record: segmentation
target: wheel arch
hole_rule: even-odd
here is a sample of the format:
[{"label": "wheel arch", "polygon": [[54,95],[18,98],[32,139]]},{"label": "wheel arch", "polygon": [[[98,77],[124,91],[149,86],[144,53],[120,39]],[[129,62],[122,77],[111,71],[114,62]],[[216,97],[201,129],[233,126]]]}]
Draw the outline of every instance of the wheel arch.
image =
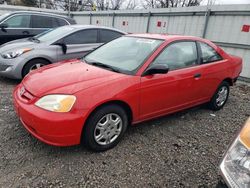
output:
[{"label": "wheel arch", "polygon": [[40,57],[35,57],[29,60],[23,65],[21,73],[21,74],[23,78],[24,73],[25,72],[23,72],[26,65],[30,62],[36,60],[40,60],[38,59],[43,60],[44,60],[48,62],[49,64],[53,64],[52,63],[48,58]]},{"label": "wheel arch", "polygon": [[114,104],[119,106],[123,108],[123,110],[124,108],[126,113],[128,116],[129,124],[130,126],[133,120],[133,113],[131,108],[128,103],[125,102],[121,100],[111,100],[113,101],[108,101],[101,104],[96,107],[89,113],[87,118],[83,125],[81,135],[81,144],[83,140],[83,134],[85,127],[86,124],[89,120],[92,114],[94,114],[96,111],[105,106]]},{"label": "wheel arch", "polygon": [[94,108],[89,114],[85,122],[85,125],[91,115],[97,111],[99,109],[105,106],[115,104],[113,105],[117,105],[123,108],[128,116],[129,122],[130,123],[132,122],[133,118],[133,113],[131,108],[129,104],[121,100],[111,100],[113,101],[108,101],[101,104]]},{"label": "wheel arch", "polygon": [[232,80],[234,79],[227,77],[229,78],[226,78],[222,81],[228,82],[230,86],[233,86],[234,81]]}]

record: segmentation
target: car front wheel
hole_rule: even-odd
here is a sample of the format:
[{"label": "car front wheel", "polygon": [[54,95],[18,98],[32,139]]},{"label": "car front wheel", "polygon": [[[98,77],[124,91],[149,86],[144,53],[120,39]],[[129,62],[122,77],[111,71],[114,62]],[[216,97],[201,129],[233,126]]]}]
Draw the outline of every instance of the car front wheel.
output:
[{"label": "car front wheel", "polygon": [[39,68],[44,66],[50,64],[49,62],[43,59],[36,59],[29,61],[24,67],[22,73],[23,78],[24,77],[29,73],[34,70],[39,69]]},{"label": "car front wheel", "polygon": [[109,105],[100,108],[92,114],[85,125],[83,134],[83,138],[82,138],[85,145],[90,149],[96,151],[104,151],[112,148],[117,145],[123,136],[127,128],[128,124],[128,118],[125,110],[121,107],[117,105]]},{"label": "car front wheel", "polygon": [[216,91],[209,103],[209,108],[216,111],[221,109],[224,106],[228,99],[229,93],[229,83],[224,81],[219,85],[219,86]]}]

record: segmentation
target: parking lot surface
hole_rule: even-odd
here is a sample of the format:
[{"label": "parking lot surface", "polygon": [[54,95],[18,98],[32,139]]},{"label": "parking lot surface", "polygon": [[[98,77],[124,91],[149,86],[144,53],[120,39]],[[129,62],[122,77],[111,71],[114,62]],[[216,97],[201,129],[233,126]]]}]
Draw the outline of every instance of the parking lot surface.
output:
[{"label": "parking lot surface", "polygon": [[234,136],[247,118],[250,116],[250,87],[242,84],[237,84],[237,86],[232,88],[229,101],[221,111],[213,112],[201,106],[143,123],[135,127],[129,128],[120,144],[113,149],[102,153],[93,153],[80,146],[61,148],[46,145],[37,140],[27,133],[19,121],[14,111],[12,103],[12,90],[19,81],[14,81],[0,77],[0,187],[104,187],[216,187],[220,181],[218,173],[218,165],[223,155]]}]

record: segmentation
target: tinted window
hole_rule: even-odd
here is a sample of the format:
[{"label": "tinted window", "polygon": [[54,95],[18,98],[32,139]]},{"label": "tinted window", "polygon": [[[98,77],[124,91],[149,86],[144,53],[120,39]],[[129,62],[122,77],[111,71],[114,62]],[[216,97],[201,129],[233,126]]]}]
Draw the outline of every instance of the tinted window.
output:
[{"label": "tinted window", "polygon": [[199,43],[201,47],[202,56],[201,54],[202,60],[203,65],[205,63],[207,63],[217,61],[222,59],[222,57],[210,46],[204,43],[201,42]]},{"label": "tinted window", "polygon": [[93,43],[97,43],[97,30],[91,29],[87,30],[85,30],[79,31],[70,35],[67,37],[65,37],[64,42],[67,44],[80,44]]},{"label": "tinted window", "polygon": [[53,28],[53,22],[52,17],[45,16],[33,15],[32,16],[32,28]]},{"label": "tinted window", "polygon": [[68,25],[68,24],[65,20],[58,18],[52,18],[53,23],[53,27],[58,27],[66,25]]},{"label": "tinted window", "polygon": [[6,20],[4,23],[9,24],[7,25],[11,28],[29,28],[30,26],[30,15],[18,15],[14,16]]},{"label": "tinted window", "polygon": [[197,64],[197,52],[196,43],[194,42],[177,42],[179,43],[174,43],[165,48],[163,52],[154,60],[153,64],[166,64],[169,68],[170,70],[174,70],[183,68],[193,66]]},{"label": "tinted window", "polygon": [[117,38],[118,38],[123,34],[114,31],[108,30],[102,30],[101,28],[100,33],[100,41],[101,43],[105,43]]}]

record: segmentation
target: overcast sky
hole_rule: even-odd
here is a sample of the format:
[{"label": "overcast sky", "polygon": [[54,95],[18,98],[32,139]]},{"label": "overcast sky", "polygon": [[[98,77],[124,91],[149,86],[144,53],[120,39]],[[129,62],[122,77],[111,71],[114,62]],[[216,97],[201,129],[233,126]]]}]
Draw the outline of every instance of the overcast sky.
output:
[{"label": "overcast sky", "polygon": [[[220,4],[218,5],[225,4],[250,4],[250,0],[213,0],[211,1],[215,1],[215,4]],[[135,0],[135,2],[136,2],[138,6],[136,7],[140,9],[141,7],[141,3],[144,1],[142,0]],[[204,0],[203,0],[201,4],[202,5],[207,5],[207,2],[210,1],[212,0]]]},{"label": "overcast sky", "polygon": [[[250,4],[250,0],[217,0],[216,4]],[[205,1],[207,0],[203,0]]]}]

